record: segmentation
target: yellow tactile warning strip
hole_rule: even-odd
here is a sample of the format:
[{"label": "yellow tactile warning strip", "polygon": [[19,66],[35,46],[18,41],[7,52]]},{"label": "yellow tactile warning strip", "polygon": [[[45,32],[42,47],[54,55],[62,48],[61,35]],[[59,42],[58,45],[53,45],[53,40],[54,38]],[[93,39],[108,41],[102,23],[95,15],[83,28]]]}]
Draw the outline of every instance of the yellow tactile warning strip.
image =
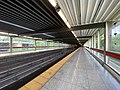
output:
[{"label": "yellow tactile warning strip", "polygon": [[51,79],[51,78],[64,64],[68,61],[70,57],[72,57],[74,53],[78,51],[80,49],[78,49],[76,50],[67,56],[57,63],[41,74],[26,84],[19,89],[20,90],[39,90],[44,86],[47,81]]}]

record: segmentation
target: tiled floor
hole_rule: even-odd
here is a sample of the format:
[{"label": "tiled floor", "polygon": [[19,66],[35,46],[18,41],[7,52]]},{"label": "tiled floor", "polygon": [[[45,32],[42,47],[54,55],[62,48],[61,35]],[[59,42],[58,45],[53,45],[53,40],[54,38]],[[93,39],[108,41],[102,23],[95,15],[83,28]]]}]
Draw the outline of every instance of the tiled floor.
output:
[{"label": "tiled floor", "polygon": [[108,72],[93,58],[86,50],[82,48],[74,54],[62,68],[50,79],[41,90],[120,90],[120,84],[111,76],[109,72]]}]

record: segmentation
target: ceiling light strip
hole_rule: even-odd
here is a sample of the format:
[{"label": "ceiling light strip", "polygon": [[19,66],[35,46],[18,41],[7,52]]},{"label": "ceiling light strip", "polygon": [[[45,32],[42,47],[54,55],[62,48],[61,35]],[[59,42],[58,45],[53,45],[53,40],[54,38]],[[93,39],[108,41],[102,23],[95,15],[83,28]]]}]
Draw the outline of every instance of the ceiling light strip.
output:
[{"label": "ceiling light strip", "polygon": [[49,1],[53,7],[57,7],[55,6],[57,5],[55,0],[49,0]]},{"label": "ceiling light strip", "polygon": [[[59,23],[52,17],[48,14],[49,13],[45,11],[35,0],[32,1],[44,12],[50,17],[51,17],[51,18],[55,23],[54,22],[55,26],[57,23],[59,26]],[[51,21],[46,15],[45,17],[51,22]],[[43,16],[45,14],[43,14],[40,12]]]},{"label": "ceiling light strip", "polygon": [[70,15],[68,11],[64,1],[62,2],[59,0],[57,0],[58,3],[61,8],[61,9],[67,17],[66,18],[71,26],[72,24],[73,26],[73,23],[71,19]]},{"label": "ceiling light strip", "polygon": [[41,33],[44,35],[50,37],[55,38],[55,36],[49,35],[45,33]]},{"label": "ceiling light strip", "polygon": [[0,20],[0,22],[8,24],[14,26],[24,29],[31,31],[33,31],[35,30],[25,27],[15,24],[11,23],[6,21]]}]

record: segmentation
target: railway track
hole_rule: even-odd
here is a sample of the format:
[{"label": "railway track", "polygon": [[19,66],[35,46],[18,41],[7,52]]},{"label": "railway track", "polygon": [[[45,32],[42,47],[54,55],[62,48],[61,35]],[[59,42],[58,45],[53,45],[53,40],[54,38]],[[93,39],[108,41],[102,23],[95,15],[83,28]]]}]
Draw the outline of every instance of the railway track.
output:
[{"label": "railway track", "polygon": [[64,53],[60,50],[56,50],[58,51],[53,51],[52,53],[52,50],[50,54],[50,52],[37,53],[37,54],[20,56],[15,59],[15,57],[10,58],[12,57],[9,58],[12,59],[14,58],[14,60],[12,60],[8,61],[8,60],[1,63],[0,64],[0,89],[3,89],[11,84],[16,82],[17,81],[22,80],[20,79],[24,78],[32,73],[34,73],[36,71],[42,69],[40,68],[48,67],[46,66],[53,62],[57,60],[71,52],[73,50],[68,50],[68,51]]}]

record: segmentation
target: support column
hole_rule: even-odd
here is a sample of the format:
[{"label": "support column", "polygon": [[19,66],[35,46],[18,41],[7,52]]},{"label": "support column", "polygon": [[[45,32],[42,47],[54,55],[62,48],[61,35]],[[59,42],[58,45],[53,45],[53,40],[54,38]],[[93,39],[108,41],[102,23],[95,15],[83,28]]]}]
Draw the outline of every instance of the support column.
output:
[{"label": "support column", "polygon": [[[92,43],[91,41],[92,45],[92,48],[94,48],[94,37],[92,35],[92,41],[91,39]],[[94,52],[92,49],[92,54]]]},{"label": "support column", "polygon": [[[106,22],[106,51],[109,51],[111,48],[111,40],[112,28],[112,22]],[[109,63],[109,57],[106,56],[106,62],[104,63]]]},{"label": "support column", "polygon": [[[91,48],[91,37],[89,40],[89,46],[87,47]],[[91,51],[90,48],[89,50]]]},{"label": "support column", "polygon": [[97,48],[100,49],[100,32],[99,30],[97,34],[98,36],[98,44]]},{"label": "support column", "polygon": [[89,40],[89,48],[91,48],[91,37]]},{"label": "support column", "polygon": [[10,37],[10,53],[12,53],[12,48],[13,46],[12,47],[13,43],[12,45],[13,41],[11,35]]},{"label": "support column", "polygon": [[[96,34],[94,34],[94,48],[96,48]],[[96,51],[94,51],[95,56],[96,55]]]},{"label": "support column", "polygon": [[36,38],[35,41],[35,52],[37,49]]},{"label": "support column", "polygon": [[94,48],[94,37],[92,35],[92,48]]},{"label": "support column", "polygon": [[48,49],[49,49],[48,45],[48,41],[46,41],[46,46],[45,44],[47,50]]},{"label": "support column", "polygon": [[[97,32],[98,40],[98,44],[97,48],[100,49],[100,31]],[[100,53],[98,53],[98,57],[100,57]]]},{"label": "support column", "polygon": [[96,34],[94,34],[94,48],[96,48]]}]

